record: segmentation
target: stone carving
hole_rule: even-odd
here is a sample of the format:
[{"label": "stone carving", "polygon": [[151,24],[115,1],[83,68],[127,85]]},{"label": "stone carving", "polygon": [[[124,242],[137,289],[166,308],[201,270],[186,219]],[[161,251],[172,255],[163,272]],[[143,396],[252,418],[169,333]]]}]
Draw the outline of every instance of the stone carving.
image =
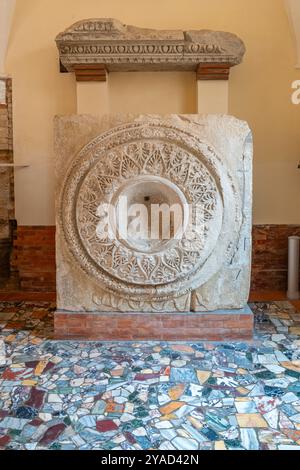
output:
[{"label": "stone carving", "polygon": [[[120,116],[99,118],[87,116],[56,119],[57,187],[57,284],[59,309],[101,311],[172,311],[209,310],[213,303],[219,308],[228,304],[232,308],[240,308],[249,291],[251,214],[251,143],[248,139],[249,129],[245,123],[228,116],[162,116]],[[182,210],[183,218],[192,230],[192,238],[187,230],[179,234],[174,230],[168,240],[161,236],[154,240],[145,232],[142,238],[137,237],[133,229],[126,240],[121,237],[117,224],[114,234],[99,234],[99,223],[111,221],[109,212],[98,210],[106,204],[118,208],[123,195],[131,203],[177,204]],[[236,291],[227,289],[234,278]]]},{"label": "stone carving", "polygon": [[103,18],[105,19],[88,19],[77,22],[56,37],[56,41],[62,65],[70,72],[74,71],[74,66],[81,64],[98,64],[105,65],[108,71],[153,70],[196,70],[198,65],[202,63],[221,63],[233,66],[241,63],[245,50],[244,42],[233,33],[206,30],[190,31],[170,30],[172,31],[146,29],[125,25],[115,19]]},{"label": "stone carving", "polygon": [[[202,258],[207,256],[206,241],[211,233],[209,224],[215,215],[217,202],[217,187],[210,174],[201,162],[191,155],[172,144],[159,141],[144,140],[126,144],[106,153],[101,159],[89,172],[81,186],[76,209],[77,215],[77,226],[81,240],[93,260],[106,271],[113,276],[130,283],[157,285],[172,281],[187,274],[195,264],[201,264]],[[146,196],[154,190],[153,199],[161,193],[162,197],[155,202],[162,204],[169,201],[163,194],[164,190],[170,189],[169,180],[173,183],[174,193],[171,197],[170,204],[177,203],[176,193],[181,190],[186,202],[201,204],[204,211],[204,222],[203,233],[196,233],[191,247],[185,236],[181,239],[162,242],[155,248],[139,246],[143,242],[132,239],[132,247],[127,246],[118,240],[107,238],[100,240],[97,236],[97,225],[99,221],[95,216],[97,209],[101,202],[112,203],[115,195],[122,188],[122,195],[130,197],[130,190],[133,185],[134,192],[140,185],[142,192],[142,197],[136,198],[135,202],[143,203]],[[108,213],[104,216],[108,219]],[[127,127],[124,131],[129,132]]]}]

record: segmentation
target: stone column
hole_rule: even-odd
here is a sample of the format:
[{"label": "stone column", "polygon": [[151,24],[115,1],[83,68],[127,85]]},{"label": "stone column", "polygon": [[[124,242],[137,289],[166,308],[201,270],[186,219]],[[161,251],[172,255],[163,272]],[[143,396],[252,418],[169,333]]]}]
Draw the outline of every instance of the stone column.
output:
[{"label": "stone column", "polygon": [[106,68],[102,65],[78,65],[74,67],[77,85],[77,114],[90,114],[97,115],[109,113],[109,94]]},{"label": "stone column", "polygon": [[197,69],[196,75],[197,83],[197,112],[205,114],[228,114],[229,98],[229,82],[230,64],[200,64]]}]

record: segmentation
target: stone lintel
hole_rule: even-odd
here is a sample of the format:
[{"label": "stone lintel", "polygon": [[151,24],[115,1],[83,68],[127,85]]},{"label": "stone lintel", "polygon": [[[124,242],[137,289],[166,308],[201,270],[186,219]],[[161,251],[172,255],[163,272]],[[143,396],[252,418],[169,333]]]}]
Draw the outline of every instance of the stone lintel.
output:
[{"label": "stone lintel", "polygon": [[74,72],[77,65],[93,65],[104,64],[109,71],[197,71],[199,64],[225,64],[225,68],[241,63],[245,52],[244,42],[236,35],[228,32],[205,30],[190,31],[176,30],[163,30],[147,29],[126,25],[115,19],[107,18],[100,19],[88,19],[77,22],[58,35],[56,39],[62,71]]}]

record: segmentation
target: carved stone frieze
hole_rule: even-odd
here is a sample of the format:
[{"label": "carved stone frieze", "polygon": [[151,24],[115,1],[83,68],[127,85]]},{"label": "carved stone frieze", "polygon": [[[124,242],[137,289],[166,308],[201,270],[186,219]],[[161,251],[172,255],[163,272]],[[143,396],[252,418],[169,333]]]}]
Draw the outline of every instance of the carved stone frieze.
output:
[{"label": "carved stone frieze", "polygon": [[[58,308],[63,310],[114,311],[135,311],[139,312],[209,310],[211,305],[239,308],[249,290],[251,218],[251,168],[252,148],[247,124],[228,116],[122,116],[103,117],[79,116],[56,119],[57,228],[57,276]],[[112,207],[118,210],[124,196],[129,205],[139,204],[177,205],[182,213],[185,227],[192,227],[192,235],[187,229],[178,235],[175,228],[169,237],[160,236],[153,239],[146,233],[140,238],[133,229],[124,240],[118,228],[112,233],[100,232],[99,227],[111,224],[110,212],[99,208]],[[229,289],[233,282],[236,289]]]},{"label": "carved stone frieze", "polygon": [[133,26],[125,25],[115,19],[103,18],[101,19],[88,19],[77,22],[58,35],[56,41],[62,66],[66,71],[73,72],[77,65],[91,65],[100,64],[105,66],[108,71],[169,70],[186,70],[196,71],[199,64],[204,63],[217,64],[225,64],[230,67],[241,63],[245,50],[244,42],[233,33],[207,30],[192,31],[144,29]]}]

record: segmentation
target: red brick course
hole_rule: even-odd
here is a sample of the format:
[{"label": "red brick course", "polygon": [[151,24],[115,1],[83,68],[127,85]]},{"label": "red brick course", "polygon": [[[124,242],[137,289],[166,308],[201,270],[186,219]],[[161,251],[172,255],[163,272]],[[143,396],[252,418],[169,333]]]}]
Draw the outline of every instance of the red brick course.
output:
[{"label": "red brick course", "polygon": [[152,313],[147,314],[113,313],[76,313],[56,312],[54,319],[55,338],[60,339],[105,340],[123,340],[127,341],[138,340],[165,340],[169,341],[204,340],[213,341],[251,339],[253,334],[253,314],[240,314],[236,311],[226,315],[214,313],[204,314],[200,313],[194,314],[175,313],[165,314]]},{"label": "red brick course", "polygon": [[12,268],[18,272],[21,291],[40,292],[54,292],[56,288],[55,248],[55,226],[19,226],[14,237],[14,243],[13,254],[11,262]]},{"label": "red brick course", "polygon": [[[55,292],[55,227],[51,226],[19,226],[16,233],[14,243],[14,250],[12,260],[12,265],[13,269],[18,271],[21,290],[35,292]],[[286,291],[287,285],[288,236],[295,235],[300,235],[300,225],[258,225],[253,227],[252,275],[251,288],[252,291],[270,291],[268,290]]]}]

